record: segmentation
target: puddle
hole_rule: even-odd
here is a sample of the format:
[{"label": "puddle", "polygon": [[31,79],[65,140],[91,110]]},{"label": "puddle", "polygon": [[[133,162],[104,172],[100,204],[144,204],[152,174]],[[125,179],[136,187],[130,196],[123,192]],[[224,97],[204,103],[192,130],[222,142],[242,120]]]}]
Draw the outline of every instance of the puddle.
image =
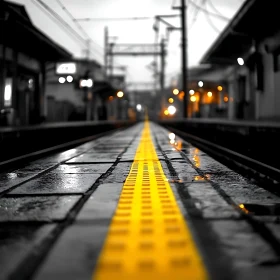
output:
[{"label": "puddle", "polygon": [[246,203],[244,204],[239,204],[239,208],[246,213],[249,214],[260,216],[276,216],[280,215],[280,203],[274,204],[252,204]]}]

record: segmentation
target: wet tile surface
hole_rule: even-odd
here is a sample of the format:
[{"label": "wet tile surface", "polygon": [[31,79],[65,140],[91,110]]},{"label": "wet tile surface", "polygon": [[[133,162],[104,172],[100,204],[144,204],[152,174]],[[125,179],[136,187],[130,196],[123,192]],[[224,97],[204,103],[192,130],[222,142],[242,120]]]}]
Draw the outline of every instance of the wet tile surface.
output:
[{"label": "wet tile surface", "polygon": [[195,206],[201,213],[203,218],[220,219],[225,219],[240,218],[240,213],[232,206],[227,204],[227,203],[219,194],[209,183],[201,182],[198,182],[185,185],[181,191],[186,192],[192,197],[193,203]]},{"label": "wet tile surface", "polygon": [[113,164],[102,164],[96,163],[98,164],[88,164],[78,165],[80,164],[74,165],[62,164],[58,166],[58,167],[52,170],[51,173],[57,173],[72,174],[87,173],[91,174],[93,173],[102,174],[106,172],[112,165]]},{"label": "wet tile surface", "polygon": [[100,251],[102,247],[104,239],[108,230],[109,220],[104,224],[93,223],[87,224],[76,224],[70,227],[64,232],[54,248],[47,257],[43,264],[35,275],[33,280],[37,280],[58,279],[56,278],[63,279],[73,280],[82,279],[92,279],[92,273]]},{"label": "wet tile surface", "polygon": [[210,223],[217,236],[222,248],[231,258],[232,264],[236,270],[237,275],[236,275],[235,279],[244,279],[248,280],[253,279],[269,279],[276,280],[279,275],[280,269],[280,265],[265,265],[271,263],[277,263],[278,258],[268,244],[255,232],[252,229],[245,221],[211,221]]},{"label": "wet tile surface", "polygon": [[77,217],[77,221],[82,220],[92,220],[90,221],[101,219],[111,219],[117,206],[119,198],[123,185],[124,184],[113,183],[109,184],[102,184],[98,186],[98,187],[92,195],[88,200],[80,212]]},{"label": "wet tile surface", "polygon": [[5,191],[18,184],[22,183],[31,178],[35,176],[37,174],[27,173],[17,173],[14,172],[10,173],[0,174],[0,194]]},{"label": "wet tile surface", "polygon": [[191,162],[198,168],[205,173],[216,173],[220,172],[231,171],[231,169],[220,163],[210,157],[206,155],[202,155],[202,156],[194,154],[192,157],[190,157]]},{"label": "wet tile surface", "polygon": [[38,197],[3,198],[0,198],[0,222],[30,221],[45,221],[49,222],[55,220],[61,220],[65,218],[69,211],[75,204],[79,200],[81,196],[51,196],[45,197],[42,196]]},{"label": "wet tile surface", "polygon": [[112,172],[107,178],[103,180],[103,183],[122,183],[126,180],[127,176],[129,173],[132,163],[121,162],[120,161]]},{"label": "wet tile surface", "polygon": [[184,176],[185,173],[194,173],[198,175],[199,175],[196,171],[192,166],[189,162],[188,164],[185,160],[180,160],[176,161],[172,161],[172,165],[175,170],[178,174],[180,176]]},{"label": "wet tile surface", "polygon": [[183,159],[181,155],[178,151],[168,151],[163,153],[165,153],[165,154],[168,158],[168,159],[172,160],[177,159],[181,159],[181,160]]},{"label": "wet tile surface", "polygon": [[45,163],[43,162],[39,164],[37,163],[33,164],[31,163],[27,165],[22,168],[18,169],[13,172],[17,173],[36,173],[36,174],[44,171],[50,168],[55,166],[57,164],[53,163],[49,163],[47,162]]},{"label": "wet tile surface", "polygon": [[33,194],[57,194],[62,193],[60,194],[82,193],[86,192],[96,181],[100,176],[100,174],[65,174],[47,174],[36,179],[30,181],[19,186],[9,193],[9,195],[26,194],[24,195]]},{"label": "wet tile surface", "polygon": [[253,182],[235,172],[218,172],[211,174],[207,174],[207,178],[213,182],[218,184],[237,204],[242,203],[280,203],[280,198],[272,193],[258,186]]},{"label": "wet tile surface", "polygon": [[35,246],[40,246],[43,242],[45,238],[49,236],[55,225],[44,225],[40,226],[24,225],[11,225],[13,224],[6,225],[2,224],[0,228],[0,265],[1,269],[0,278],[2,280],[6,279],[10,279],[12,272],[13,274],[22,261],[24,259],[31,253]]},{"label": "wet tile surface", "polygon": [[118,156],[118,154],[112,155],[114,154],[103,154],[105,155],[99,154],[82,154],[82,155],[75,157],[65,163],[103,163],[101,162],[110,163],[114,163],[116,160]]},{"label": "wet tile surface", "polygon": [[[119,131],[111,136],[106,136],[80,146],[76,149],[72,149],[35,162],[4,177],[0,178],[0,192],[18,182],[22,182],[41,172],[62,162],[59,166],[44,174],[16,188],[4,198],[0,198],[0,220],[2,228],[0,226],[0,266],[5,266],[8,271],[14,269],[13,262],[9,260],[8,250],[16,265],[25,255],[24,250],[28,251],[48,235],[51,229],[46,227],[32,226],[32,230],[28,226],[9,228],[11,222],[23,222],[30,225],[32,221],[50,222],[54,221],[58,223],[64,219],[75,204],[83,196],[72,193],[85,193],[100,175],[105,173],[115,162],[120,153],[124,153],[110,175],[99,181],[99,185],[86,202],[78,214],[74,223],[66,228],[34,277],[35,280],[50,279],[90,279],[100,250],[113,214],[116,208],[123,184],[130,170],[140,138],[140,133],[143,123],[127,130]],[[188,159],[182,156],[169,142],[168,131],[153,124],[156,151],[166,175],[170,182],[179,206],[186,219],[193,218],[201,222],[210,225],[223,251],[229,256],[237,272],[237,279],[273,279],[267,271],[277,275],[277,267],[266,270],[267,264],[275,261],[274,252],[241,216],[239,212],[225,200],[213,186],[217,185],[236,203],[252,203],[255,198],[257,202],[265,198],[267,202],[279,202],[278,198],[216,161],[203,152],[191,145],[176,137],[176,148],[181,150]],[[271,229],[277,236],[278,226],[273,220],[262,217],[264,222],[270,222]],[[176,172],[170,171],[165,161],[166,157]],[[186,194],[182,201],[178,193]],[[216,248],[211,248],[211,244],[206,246],[215,252]],[[1,246],[2,239],[8,248]],[[194,166],[200,170],[201,174],[196,171]],[[1,260],[2,254],[6,258]],[[205,178],[201,177],[203,172]]]},{"label": "wet tile surface", "polygon": [[199,175],[195,172],[192,172],[188,173],[181,173],[178,175],[179,179],[179,181],[185,184],[185,183],[202,182],[207,182],[205,178]]}]

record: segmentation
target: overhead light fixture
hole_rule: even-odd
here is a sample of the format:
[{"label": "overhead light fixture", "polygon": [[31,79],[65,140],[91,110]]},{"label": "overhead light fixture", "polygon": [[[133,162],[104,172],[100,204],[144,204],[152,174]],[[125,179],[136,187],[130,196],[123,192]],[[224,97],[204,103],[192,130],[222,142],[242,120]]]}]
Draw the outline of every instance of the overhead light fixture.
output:
[{"label": "overhead light fixture", "polygon": [[58,81],[60,81],[58,82],[62,84],[65,83],[66,79],[63,77],[59,77]]}]

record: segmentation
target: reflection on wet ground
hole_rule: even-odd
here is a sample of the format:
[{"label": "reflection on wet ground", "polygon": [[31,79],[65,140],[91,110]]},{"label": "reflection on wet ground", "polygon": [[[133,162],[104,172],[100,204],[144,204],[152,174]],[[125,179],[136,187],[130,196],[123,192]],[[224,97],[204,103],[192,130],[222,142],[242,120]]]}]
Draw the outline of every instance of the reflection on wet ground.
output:
[{"label": "reflection on wet ground", "polygon": [[279,216],[280,214],[280,203],[270,204],[259,204],[247,203],[243,203],[245,204],[240,204],[238,205],[241,210],[247,214],[249,214],[261,216]]},{"label": "reflection on wet ground", "polygon": [[171,132],[170,131],[168,135],[169,137],[169,142],[176,150],[184,152],[184,154],[189,155],[195,166],[196,167],[200,167],[201,160],[200,156],[204,153],[197,148],[187,143],[180,138],[175,135],[175,134]]}]

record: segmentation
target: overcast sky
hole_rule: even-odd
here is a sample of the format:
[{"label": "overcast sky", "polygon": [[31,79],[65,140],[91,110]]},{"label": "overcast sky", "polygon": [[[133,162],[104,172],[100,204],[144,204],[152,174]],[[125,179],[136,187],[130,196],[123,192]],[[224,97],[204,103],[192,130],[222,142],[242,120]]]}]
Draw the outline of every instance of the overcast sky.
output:
[{"label": "overcast sky", "polygon": [[[178,6],[181,0],[65,0],[38,0],[45,3],[59,15],[85,39],[85,34],[77,27],[69,15],[60,5],[61,2],[76,19],[87,18],[143,17],[151,17],[151,19],[139,20],[127,20],[121,21],[105,20],[79,21],[81,26],[92,40],[91,47],[91,57],[103,64],[104,32],[104,27],[108,26],[110,36],[117,36],[116,43],[154,43],[155,37],[155,33],[153,29],[154,17],[156,15],[178,14],[180,11],[172,9],[172,5]],[[218,16],[206,14],[205,10],[215,14],[219,14],[227,18],[231,19],[245,0],[191,0],[188,5],[188,58],[189,66],[196,66],[203,55],[216,39],[220,32],[224,29],[228,22],[222,19]],[[53,18],[43,11],[37,0],[11,0],[14,2],[23,4],[26,8],[34,25],[35,25],[47,35],[70,52],[77,57],[81,57],[85,56],[85,44],[69,35],[62,26],[57,23]],[[152,74],[146,67],[153,61],[153,57],[116,57],[115,60],[118,65],[124,65],[128,66],[127,82],[140,81],[153,81]],[[180,31],[174,31],[170,34],[167,48],[168,54],[166,61],[167,82],[181,70]],[[178,27],[180,26],[180,20],[179,19],[167,20],[172,24]],[[162,23],[160,29],[161,34],[165,35],[165,27]],[[199,9],[192,3],[198,3]]]}]

